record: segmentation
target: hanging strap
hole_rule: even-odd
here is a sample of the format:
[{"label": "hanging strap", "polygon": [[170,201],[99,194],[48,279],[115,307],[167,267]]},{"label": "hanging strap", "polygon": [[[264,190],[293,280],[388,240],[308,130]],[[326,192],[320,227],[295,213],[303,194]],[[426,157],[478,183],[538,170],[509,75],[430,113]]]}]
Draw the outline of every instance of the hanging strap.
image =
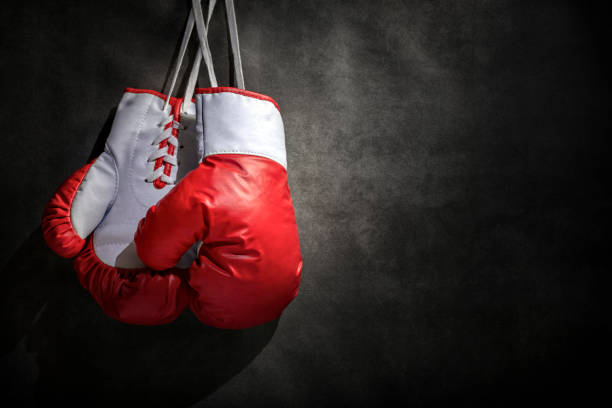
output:
[{"label": "hanging strap", "polygon": [[[237,27],[234,4],[233,0],[225,0],[225,5],[228,29],[233,62],[235,83],[237,88],[245,89],[244,79],[242,67]],[[196,20],[196,26],[199,33],[202,29],[205,39],[207,32],[207,25],[201,29],[197,24],[197,18]],[[192,0],[194,10],[199,7],[201,12],[201,7],[197,1],[198,0]],[[213,9],[209,4],[209,12],[208,17],[209,21]],[[199,61],[202,57],[199,53],[195,63],[199,64]],[[188,95],[190,98],[192,94],[186,94],[186,101]],[[208,47],[207,41],[204,46]]]},{"label": "hanging strap", "polygon": [[225,0],[225,4],[227,20],[231,46],[234,66],[234,76],[237,88],[245,89],[244,79],[243,75],[242,66],[237,27],[234,4],[233,0]]},{"label": "hanging strap", "polygon": [[[212,63],[212,57],[210,52],[210,48],[208,44],[207,33],[213,11],[216,4],[216,0],[210,0],[209,4],[206,24],[204,24],[202,11],[200,1],[196,0],[192,0],[192,9],[198,34],[200,41],[200,48],[194,61],[193,65],[185,91],[183,107],[191,103],[198,77],[200,66],[203,54],[208,71],[211,87],[218,87]],[[210,63],[206,62],[208,57]]]},{"label": "hanging strap", "polygon": [[[202,30],[198,28],[198,32],[200,39],[200,49],[193,64],[188,83],[186,95],[192,95],[195,87],[202,57],[203,56],[207,69],[211,86],[216,87],[217,83],[212,62],[212,58],[206,35],[207,29],[216,1],[217,0],[209,0],[209,10],[207,22],[204,24],[200,3],[200,0],[195,0],[191,3],[196,4],[199,11],[199,16],[193,7],[190,12],[173,72],[172,79],[165,103],[163,108],[166,112],[172,95],[190,38],[193,30],[194,24],[202,26]],[[201,30],[204,35],[199,35]],[[192,89],[189,93],[190,87]]]}]

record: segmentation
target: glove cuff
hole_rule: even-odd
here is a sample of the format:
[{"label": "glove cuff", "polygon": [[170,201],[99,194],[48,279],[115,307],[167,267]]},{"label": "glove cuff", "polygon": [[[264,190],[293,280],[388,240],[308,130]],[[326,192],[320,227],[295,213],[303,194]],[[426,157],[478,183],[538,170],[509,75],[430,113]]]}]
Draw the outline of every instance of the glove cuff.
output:
[{"label": "glove cuff", "polygon": [[284,129],[282,120],[277,104],[270,97],[241,89],[228,87],[218,87],[200,89],[196,90],[196,102],[197,128],[204,136],[204,157],[219,154],[240,154],[262,156],[277,162],[286,169],[287,165],[286,158]]}]

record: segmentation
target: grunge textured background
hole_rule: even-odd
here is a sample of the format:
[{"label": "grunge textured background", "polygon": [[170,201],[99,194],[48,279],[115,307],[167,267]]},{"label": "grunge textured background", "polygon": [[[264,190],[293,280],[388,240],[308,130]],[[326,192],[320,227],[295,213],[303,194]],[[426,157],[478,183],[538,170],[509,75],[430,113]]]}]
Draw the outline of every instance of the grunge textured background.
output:
[{"label": "grunge textured background", "polygon": [[[461,405],[512,406],[570,400],[582,405],[602,394],[606,378],[597,373],[607,365],[610,319],[603,302],[609,288],[609,228],[610,92],[606,13],[569,2],[459,1],[235,1],[247,89],[273,96],[280,106],[286,128],[290,183],[298,222],[304,263],[301,292],[279,321],[245,331],[222,331],[203,326],[187,311],[175,323],[160,327],[130,327],[107,318],[77,281],[69,261],[58,258],[44,245],[39,226],[43,206],[60,183],[101,149],[112,119],[112,113],[125,87],[162,89],[180,41],[190,1],[85,1],[13,1],[1,7],[2,149],[2,230],[0,245],[2,340],[0,345],[3,398],[17,399],[22,407],[60,401],[67,406],[377,406],[394,403],[409,406]],[[228,52],[222,7],[217,8],[209,35],[220,83],[229,84]]]}]

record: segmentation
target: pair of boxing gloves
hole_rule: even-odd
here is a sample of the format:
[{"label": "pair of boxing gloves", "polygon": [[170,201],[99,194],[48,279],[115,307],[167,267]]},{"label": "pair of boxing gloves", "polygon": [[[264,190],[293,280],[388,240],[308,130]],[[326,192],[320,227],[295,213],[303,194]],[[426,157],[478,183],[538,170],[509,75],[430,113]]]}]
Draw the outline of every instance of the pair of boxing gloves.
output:
[{"label": "pair of boxing gloves", "polygon": [[[172,322],[187,306],[205,324],[221,328],[239,329],[258,325],[277,318],[297,294],[302,266],[296,222],[287,179],[284,129],[278,106],[270,97],[236,88],[216,87],[196,90],[194,103],[147,90],[126,89],[118,108],[103,153],[67,179],[52,196],[44,211],[42,225],[44,238],[52,250],[62,257],[73,258],[79,281],[91,294],[107,315],[126,323],[150,325]],[[166,99],[171,109],[165,109]]]}]

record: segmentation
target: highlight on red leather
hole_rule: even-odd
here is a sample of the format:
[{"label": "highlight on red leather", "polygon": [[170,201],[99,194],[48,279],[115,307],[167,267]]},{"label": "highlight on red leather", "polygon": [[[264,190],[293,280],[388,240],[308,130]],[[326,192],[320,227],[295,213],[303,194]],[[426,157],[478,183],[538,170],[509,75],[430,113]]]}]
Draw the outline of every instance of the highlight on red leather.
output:
[{"label": "highlight on red leather", "polygon": [[207,325],[227,329],[243,329],[264,323],[279,317],[283,310],[297,294],[300,281],[302,265],[296,221],[287,181],[287,171],[278,163],[264,157],[239,154],[225,154],[206,157],[200,166],[192,171],[141,220],[134,239],[139,257],[150,267],[163,268],[174,264],[197,239],[202,241],[198,256],[188,271],[187,282],[193,290],[190,306],[197,318]]},{"label": "highlight on red leather", "polygon": [[88,290],[105,313],[110,317],[125,323],[140,325],[157,325],[169,323],[176,319],[187,306],[190,300],[189,288],[183,283],[184,270],[174,269],[162,272],[154,272],[147,268],[131,269],[123,269],[110,266],[102,262],[97,256],[93,247],[93,239],[89,238],[87,245],[74,261],[74,267],[81,285]]},{"label": "highlight on red leather", "polygon": [[78,189],[89,169],[95,160],[84,166],[71,175],[56,191],[49,201],[44,210],[42,220],[42,230],[43,236],[48,246],[58,255],[64,258],[73,258],[79,253],[85,244],[85,240],[78,235],[73,227],[70,216],[71,206]]}]

